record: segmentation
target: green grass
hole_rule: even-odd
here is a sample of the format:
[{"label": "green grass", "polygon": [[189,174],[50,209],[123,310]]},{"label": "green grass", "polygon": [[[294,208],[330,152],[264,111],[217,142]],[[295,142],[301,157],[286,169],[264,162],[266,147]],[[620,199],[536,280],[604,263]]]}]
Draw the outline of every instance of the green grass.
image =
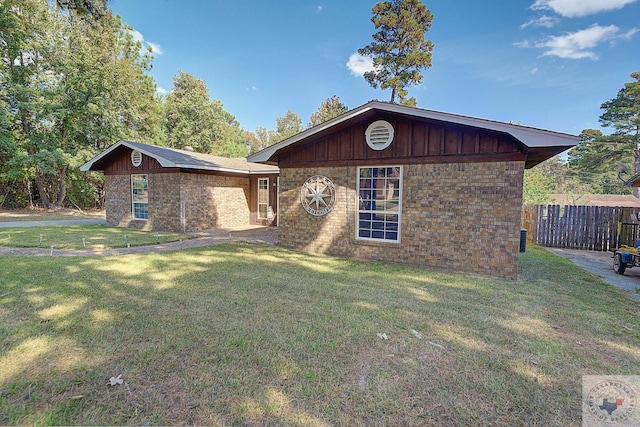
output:
[{"label": "green grass", "polygon": [[104,249],[121,248],[159,244],[194,238],[197,235],[162,232],[153,232],[117,227],[109,227],[102,225],[81,225],[77,226],[68,226],[0,228],[0,246],[31,248],[48,248],[52,246],[57,249]]},{"label": "green grass", "polygon": [[[577,426],[581,424],[581,375],[636,374],[640,361],[640,306],[619,290],[547,251],[531,246],[521,258],[521,279],[513,281],[440,273],[392,265],[302,254],[268,246],[234,243],[181,251],[107,257],[0,257],[0,424],[97,425],[117,424],[140,425],[194,424],[215,425],[386,425],[502,425]],[[122,375],[123,385],[107,386],[109,377]],[[388,340],[379,339],[377,333],[386,333]]]}]

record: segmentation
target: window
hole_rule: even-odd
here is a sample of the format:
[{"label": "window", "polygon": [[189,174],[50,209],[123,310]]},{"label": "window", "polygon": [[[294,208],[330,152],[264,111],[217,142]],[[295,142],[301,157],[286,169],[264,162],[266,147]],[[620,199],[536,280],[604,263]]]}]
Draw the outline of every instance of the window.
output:
[{"label": "window", "polygon": [[400,223],[402,192],[402,169],[399,165],[391,167],[358,167],[358,178],[357,189],[359,197],[356,237],[360,239],[379,240],[383,241],[400,242]]},{"label": "window", "polygon": [[268,219],[269,193],[269,178],[258,178],[258,219]]},{"label": "window", "polygon": [[144,175],[131,175],[132,197],[132,210],[134,219],[147,220],[148,218],[148,175],[144,174]]}]

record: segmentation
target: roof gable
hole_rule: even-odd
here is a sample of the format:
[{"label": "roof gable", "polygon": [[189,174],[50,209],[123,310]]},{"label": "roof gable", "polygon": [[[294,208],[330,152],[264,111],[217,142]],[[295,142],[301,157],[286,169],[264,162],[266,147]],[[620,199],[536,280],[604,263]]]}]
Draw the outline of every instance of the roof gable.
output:
[{"label": "roof gable", "polygon": [[123,148],[127,149],[136,150],[149,157],[154,159],[163,167],[207,171],[211,171],[250,175],[255,174],[271,174],[278,173],[278,168],[270,165],[251,163],[244,158],[228,158],[189,151],[122,140],[113,145],[80,167],[80,171],[99,170],[104,170],[109,163],[120,154]]},{"label": "roof gable", "polygon": [[274,164],[278,164],[283,154],[292,150],[296,145],[321,138],[343,128],[356,121],[382,113],[391,114],[408,118],[421,119],[506,135],[520,142],[527,157],[526,167],[532,167],[541,162],[574,146],[579,142],[579,137],[573,135],[494,121],[416,108],[376,101],[372,101],[322,124],[308,129],[292,137],[266,148],[259,152],[249,156],[247,161]]}]

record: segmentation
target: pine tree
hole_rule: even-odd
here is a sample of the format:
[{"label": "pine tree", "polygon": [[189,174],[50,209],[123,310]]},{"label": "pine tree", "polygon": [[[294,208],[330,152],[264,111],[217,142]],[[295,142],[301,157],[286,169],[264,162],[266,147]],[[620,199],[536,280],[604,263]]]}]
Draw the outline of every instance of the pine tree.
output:
[{"label": "pine tree", "polygon": [[433,15],[420,0],[394,0],[390,2],[380,2],[373,6],[372,11],[373,16],[371,20],[378,31],[373,36],[373,42],[358,51],[360,55],[369,56],[373,59],[374,70],[364,73],[365,80],[374,88],[391,89],[391,102],[394,103],[397,96],[402,104],[416,106],[415,98],[408,98],[407,86],[420,84],[424,80],[420,70],[430,67],[434,44],[429,40],[425,40],[425,34],[431,27]]}]

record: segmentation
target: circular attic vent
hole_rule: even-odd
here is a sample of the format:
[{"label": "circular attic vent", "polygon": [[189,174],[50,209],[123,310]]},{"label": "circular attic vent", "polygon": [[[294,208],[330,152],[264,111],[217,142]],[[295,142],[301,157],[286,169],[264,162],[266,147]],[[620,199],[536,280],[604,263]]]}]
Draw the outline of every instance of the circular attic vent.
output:
[{"label": "circular attic vent", "polygon": [[365,133],[367,145],[374,150],[382,150],[388,147],[393,140],[394,134],[394,130],[391,124],[383,120],[378,120],[369,125]]},{"label": "circular attic vent", "polygon": [[132,164],[134,167],[138,167],[142,162],[142,153],[137,150],[133,150],[131,153],[131,160]]}]

